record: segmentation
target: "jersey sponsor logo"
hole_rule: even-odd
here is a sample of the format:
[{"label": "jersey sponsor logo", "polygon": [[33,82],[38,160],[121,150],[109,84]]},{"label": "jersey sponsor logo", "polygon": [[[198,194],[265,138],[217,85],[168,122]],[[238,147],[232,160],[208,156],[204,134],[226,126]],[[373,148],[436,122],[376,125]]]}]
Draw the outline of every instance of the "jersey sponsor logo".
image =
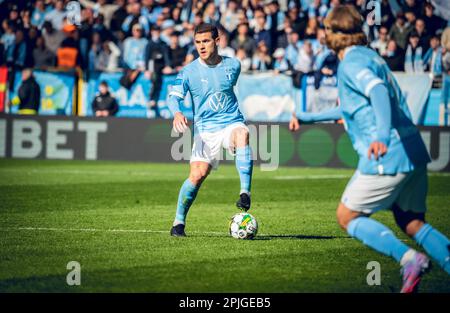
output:
[{"label": "jersey sponsor logo", "polygon": [[217,92],[210,96],[208,103],[211,109],[216,112],[223,109],[225,105],[225,104],[228,100],[228,96],[225,93],[221,92]]}]

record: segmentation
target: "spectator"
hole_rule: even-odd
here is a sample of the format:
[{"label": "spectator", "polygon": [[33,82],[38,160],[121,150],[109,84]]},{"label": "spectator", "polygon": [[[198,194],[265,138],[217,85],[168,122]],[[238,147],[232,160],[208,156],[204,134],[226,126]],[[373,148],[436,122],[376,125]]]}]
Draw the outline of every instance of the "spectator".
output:
[{"label": "spectator", "polygon": [[11,9],[9,13],[9,20],[13,25],[15,30],[16,29],[22,29],[23,27],[22,20],[21,20],[19,11],[17,6],[15,4]]},{"label": "spectator", "polygon": [[51,22],[54,29],[58,30],[62,30],[62,29],[64,25],[64,20],[66,16],[66,13],[64,7],[64,1],[62,0],[56,0],[55,4],[54,9],[45,15],[45,20]]},{"label": "spectator", "polygon": [[428,50],[430,46],[429,40],[430,42],[430,37],[425,27],[425,23],[423,19],[417,19],[415,23],[415,30],[417,33],[419,37],[419,46],[421,46],[423,50],[424,51],[428,51]]},{"label": "spectator", "polygon": [[72,69],[81,65],[81,56],[79,48],[78,35],[78,31],[75,25],[65,24],[63,31],[67,34],[67,38],[62,41],[61,46],[57,50],[56,54],[57,58],[57,66],[62,67],[68,69]]},{"label": "spectator", "polygon": [[108,85],[106,81],[102,81],[99,86],[99,92],[94,99],[92,103],[92,109],[96,117],[105,117],[112,116],[116,115],[119,109],[116,99],[110,94]]},{"label": "spectator", "polygon": [[[128,15],[126,7],[126,0],[116,0],[117,8],[113,13],[111,17],[109,29],[114,34],[121,30],[121,27],[123,23]],[[105,23],[108,28],[108,14],[105,12],[100,12],[105,15]]]},{"label": "spectator", "polygon": [[266,16],[263,10],[256,10],[255,15],[255,16],[254,38],[256,43],[258,46],[260,42],[264,41],[265,45],[268,49],[268,51],[271,51],[272,45],[272,41],[271,43],[272,38],[270,32],[265,28],[266,26]]},{"label": "spectator", "polygon": [[248,57],[246,53],[246,50],[242,48],[241,48],[236,51],[236,58],[240,61],[241,65],[241,72],[243,73],[247,72],[251,70],[252,62],[251,58]]},{"label": "spectator", "polygon": [[407,10],[406,12],[405,10],[405,16],[407,25],[412,27],[413,28],[414,28],[416,20],[417,20],[417,16],[415,12],[416,11],[411,10]]},{"label": "spectator", "polygon": [[101,53],[104,56],[102,56],[105,60],[106,66],[105,71],[112,72],[118,71],[119,69],[119,59],[121,55],[121,51],[114,42],[110,40],[107,40],[102,43],[103,49]]},{"label": "spectator", "polygon": [[253,55],[252,66],[252,70],[257,71],[266,71],[271,69],[272,67],[272,60],[270,55],[269,54],[269,50],[267,46],[264,41],[260,41],[256,50],[255,54]]},{"label": "spectator", "polygon": [[231,43],[231,47],[235,50],[244,49],[246,53],[247,56],[252,56],[256,48],[256,42],[249,34],[249,28],[248,24],[244,22],[244,23],[239,24],[237,28],[237,36],[233,39]]},{"label": "spectator", "polygon": [[45,17],[47,13],[46,9],[45,8],[45,4],[43,0],[37,0],[35,4],[35,7],[32,14],[31,19],[31,24],[37,27],[39,28],[37,29],[42,29],[42,27],[45,21]]},{"label": "spectator", "polygon": [[43,35],[47,47],[52,53],[56,54],[56,52],[61,45],[62,41],[66,38],[65,37],[64,33],[58,30],[54,29],[52,23],[48,21],[45,21],[43,25],[42,37]]},{"label": "spectator", "polygon": [[235,53],[234,49],[229,46],[228,43],[228,37],[226,33],[224,32],[220,32],[219,35],[220,35],[219,40],[219,44],[218,51],[219,55],[224,56],[231,57],[235,57]]},{"label": "spectator", "polygon": [[424,56],[424,61],[423,62],[426,68],[426,70],[430,72],[430,77],[434,78],[442,75],[442,63],[443,49],[440,44],[440,40],[439,36],[435,35],[430,38],[430,47]]},{"label": "spectator", "polygon": [[109,40],[113,37],[112,36],[109,30],[104,24],[104,17],[102,14],[98,14],[96,18],[94,18],[94,23],[92,26],[92,31],[95,32],[99,33],[103,41],[108,40]]},{"label": "spectator", "polygon": [[314,53],[314,64],[313,68],[316,72],[316,70],[320,70],[322,68],[322,64],[331,52],[332,50],[329,49],[326,44],[326,37],[325,30],[321,28],[319,28],[317,32],[317,38],[315,47],[313,47]]},{"label": "spectator", "polygon": [[160,37],[161,35],[161,40],[167,45],[169,46],[171,42],[171,38],[170,40],[171,35],[175,32],[175,23],[171,20],[164,20],[161,25],[161,29],[162,31]]},{"label": "spectator", "polygon": [[315,19],[320,23],[322,23],[322,21],[326,15],[328,11],[327,5],[323,4],[321,0],[312,0],[308,8],[308,14],[309,20],[314,19]]},{"label": "spectator", "polygon": [[214,2],[209,2],[206,6],[203,16],[203,21],[206,23],[210,23],[217,26],[220,20],[220,14],[218,10],[217,11],[216,6]]},{"label": "spectator", "polygon": [[30,115],[36,115],[39,110],[41,97],[40,96],[40,87],[36,81],[32,73],[32,69],[23,69],[22,72],[22,82],[18,90],[18,96],[20,100],[19,109],[19,114]]},{"label": "spectator", "polygon": [[434,8],[432,4],[427,2],[424,6],[424,13],[422,17],[426,25],[427,30],[428,30],[430,35],[435,35],[438,30],[445,28],[447,22],[443,19],[439,17],[434,14]]},{"label": "spectator", "polygon": [[15,69],[22,70],[24,67],[27,56],[27,44],[24,37],[24,31],[20,29],[16,31],[15,37],[15,41],[13,55],[13,64],[12,64]]},{"label": "spectator", "polygon": [[146,74],[147,78],[151,79],[151,88],[149,98],[150,99],[149,106],[151,108],[157,108],[157,102],[159,99],[162,85],[163,73],[170,73],[171,69],[169,66],[170,60],[169,62],[168,48],[165,43],[161,41],[160,36],[161,30],[158,26],[154,25],[151,30],[151,37],[148,43],[146,50],[146,64],[147,70]]},{"label": "spectator", "polygon": [[408,25],[406,24],[406,20],[403,14],[399,13],[396,18],[396,22],[395,23],[390,30],[389,34],[389,38],[394,40],[399,48],[404,49],[402,50],[406,49],[407,44],[409,35],[414,27],[412,25]]},{"label": "spectator", "polygon": [[424,73],[423,58],[423,50],[421,46],[419,46],[419,36],[417,32],[413,31],[409,38],[409,44],[406,51],[405,58],[405,71],[408,73]]},{"label": "spectator", "polygon": [[49,67],[51,67],[55,65],[55,54],[50,51],[46,46],[44,37],[40,36],[39,36],[36,41],[36,46],[34,50],[33,51],[33,55],[34,67],[36,68],[45,69]]},{"label": "spectator", "polygon": [[281,47],[281,48],[285,48],[287,47],[289,43],[289,39],[288,38],[290,34],[291,34],[293,30],[291,26],[291,23],[289,19],[285,19],[284,22],[282,26],[282,30],[278,31],[277,33],[275,45],[276,48]]},{"label": "spectator", "polygon": [[387,28],[388,29],[390,29],[395,20],[392,7],[391,9],[390,1],[388,0],[382,0],[381,3],[381,25]]},{"label": "spectator", "polygon": [[139,24],[141,28],[142,31],[143,29],[146,36],[149,33],[150,29],[150,24],[148,20],[145,16],[141,16],[141,5],[138,1],[129,5],[130,10],[130,14],[126,17],[122,24],[122,30],[128,35],[131,33],[129,32],[133,33],[133,29],[134,25]]},{"label": "spectator", "polygon": [[237,0],[229,0],[227,4],[227,6],[225,12],[223,13],[220,21],[222,26],[230,33],[234,32],[236,29],[239,23],[239,14],[237,10],[238,9],[238,5],[236,1]]},{"label": "spectator", "polygon": [[113,18],[114,13],[121,7],[124,5],[125,1],[118,1],[117,0],[115,4],[109,4],[108,5],[107,0],[97,0],[96,2],[88,0],[79,0],[80,3],[85,7],[91,9],[95,11],[97,15],[101,14],[104,18],[104,22],[108,30],[111,26],[111,21]]},{"label": "spectator", "polygon": [[274,51],[273,56],[274,59],[273,68],[276,74],[283,73],[284,73],[290,70],[290,66],[288,62],[285,57],[285,49],[282,48],[278,48]]},{"label": "spectator", "polygon": [[286,48],[286,58],[290,65],[293,66],[297,63],[298,56],[299,50],[302,45],[300,41],[299,40],[299,36],[297,32],[294,31],[289,34],[288,40],[289,44]]},{"label": "spectator", "polygon": [[404,71],[404,53],[397,46],[397,44],[395,40],[392,39],[388,42],[386,54],[383,58],[386,62],[389,68],[393,71]]},{"label": "spectator", "polygon": [[314,79],[315,89],[319,89],[320,88],[320,84],[324,76],[325,77],[331,77],[336,75],[339,61],[336,55],[333,51],[329,51],[331,52],[327,54],[325,58],[320,64],[317,68],[314,73],[315,81]]},{"label": "spectator", "polygon": [[388,40],[388,28],[385,26],[381,26],[378,33],[379,34],[379,38],[372,42],[370,45],[371,48],[377,51],[378,54],[383,57],[386,56],[387,52]]},{"label": "spectator", "polygon": [[15,28],[14,24],[10,21],[6,20],[3,20],[2,25],[3,30],[4,32],[2,36],[0,37],[0,41],[3,46],[4,55],[5,61],[4,63],[8,64],[12,64],[14,57],[15,42],[16,40]]},{"label": "spectator", "polygon": [[299,8],[297,6],[293,6],[293,7],[289,9],[287,15],[290,21],[294,32],[296,32],[299,36],[299,38],[304,38],[307,25],[308,19],[305,13],[304,12],[300,12]]},{"label": "spectator", "polygon": [[420,13],[421,9],[422,6],[415,1],[417,0],[404,0],[403,3],[403,11],[406,12],[412,12],[416,17],[420,16],[421,12]]},{"label": "spectator", "polygon": [[313,71],[313,67],[315,58],[314,59],[314,54],[311,42],[309,40],[305,40],[303,46],[300,48],[298,58],[296,63],[294,66],[295,69],[305,74],[307,74]]},{"label": "spectator", "polygon": [[314,39],[317,37],[318,25],[318,20],[315,18],[313,17],[309,19],[307,25],[304,38],[307,39]]},{"label": "spectator", "polygon": [[133,70],[137,69],[144,70],[145,68],[145,51],[148,41],[146,38],[142,38],[142,28],[140,24],[134,24],[132,31],[132,37],[125,39],[124,44],[123,58],[126,67]]},{"label": "spectator", "polygon": [[101,71],[105,70],[106,66],[106,59],[105,61],[103,57],[101,57],[102,46],[102,42],[100,34],[98,32],[94,32],[92,35],[92,42],[88,57],[89,57],[89,70],[94,71]]},{"label": "spectator", "polygon": [[181,47],[179,44],[179,35],[181,35],[177,32],[173,32],[171,36],[170,37],[171,42],[168,50],[169,60],[170,64],[169,65],[172,70],[172,73],[176,73],[180,71],[184,65],[184,61],[186,57],[187,53],[187,49],[185,47]]}]

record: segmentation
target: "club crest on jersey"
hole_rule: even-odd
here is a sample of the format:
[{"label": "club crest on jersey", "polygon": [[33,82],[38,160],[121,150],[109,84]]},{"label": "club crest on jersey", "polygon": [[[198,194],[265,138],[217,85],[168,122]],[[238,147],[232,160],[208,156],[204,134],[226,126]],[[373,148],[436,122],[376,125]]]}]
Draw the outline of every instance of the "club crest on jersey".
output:
[{"label": "club crest on jersey", "polygon": [[216,112],[223,109],[225,105],[225,104],[228,100],[228,96],[225,93],[221,92],[217,92],[210,96],[208,103],[211,109]]},{"label": "club crest on jersey", "polygon": [[227,67],[226,69],[225,67],[225,73],[228,80],[232,80],[232,72],[231,68]]}]

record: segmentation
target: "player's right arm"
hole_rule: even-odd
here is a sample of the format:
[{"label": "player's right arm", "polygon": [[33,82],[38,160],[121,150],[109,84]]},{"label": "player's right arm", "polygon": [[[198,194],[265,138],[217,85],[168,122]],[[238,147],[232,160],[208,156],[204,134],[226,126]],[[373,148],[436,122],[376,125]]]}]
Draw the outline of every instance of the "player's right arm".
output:
[{"label": "player's right arm", "polygon": [[181,109],[181,104],[185,97],[188,90],[188,84],[187,79],[185,76],[185,71],[183,70],[178,73],[172,89],[169,94],[168,106],[174,117],[173,124],[173,128],[179,133],[183,133],[188,127],[187,118],[182,114]]}]

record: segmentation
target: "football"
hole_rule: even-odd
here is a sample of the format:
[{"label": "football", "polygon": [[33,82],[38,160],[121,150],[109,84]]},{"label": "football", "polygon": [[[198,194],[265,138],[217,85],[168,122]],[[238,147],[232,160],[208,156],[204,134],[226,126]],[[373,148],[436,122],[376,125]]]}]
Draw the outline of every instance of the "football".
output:
[{"label": "football", "polygon": [[240,239],[252,239],[256,236],[258,229],[258,225],[257,221],[255,217],[248,213],[238,213],[233,216],[230,221],[229,230],[230,234],[233,238]]}]

